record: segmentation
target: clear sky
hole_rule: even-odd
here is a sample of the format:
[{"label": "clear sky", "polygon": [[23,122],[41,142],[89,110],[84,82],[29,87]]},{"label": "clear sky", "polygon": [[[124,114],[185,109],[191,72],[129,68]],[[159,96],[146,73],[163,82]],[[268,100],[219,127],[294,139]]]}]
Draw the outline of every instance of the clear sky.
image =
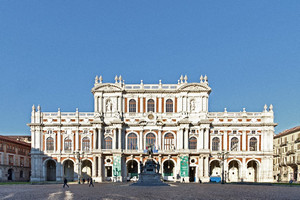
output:
[{"label": "clear sky", "polygon": [[74,112],[77,107],[83,112],[93,112],[93,96],[90,92],[96,75],[102,75],[105,82],[114,82],[114,75],[122,75],[126,83],[140,83],[141,78],[146,83],[158,83],[160,79],[165,83],[176,83],[181,74],[189,76],[188,82],[199,82],[199,76],[207,74],[212,91],[209,101],[209,110],[215,112],[225,110],[239,112],[245,107],[248,112],[261,112],[265,104],[274,106],[276,129],[276,133],[300,125],[300,0],[278,1],[274,0],[270,1],[257,0],[245,1],[215,1],[135,0],[83,1],[67,0],[61,1],[21,0],[0,0],[0,134],[31,134],[26,124],[30,122],[31,105],[40,104],[43,112],[56,112],[59,106],[62,112]]}]

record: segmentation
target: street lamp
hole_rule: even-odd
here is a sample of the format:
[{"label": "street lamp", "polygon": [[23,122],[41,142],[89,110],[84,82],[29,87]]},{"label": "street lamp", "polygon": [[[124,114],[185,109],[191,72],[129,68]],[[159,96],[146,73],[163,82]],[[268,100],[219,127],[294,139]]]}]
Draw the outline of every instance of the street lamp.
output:
[{"label": "street lamp", "polygon": [[83,152],[82,151],[81,155],[79,151],[76,151],[75,154],[78,161],[77,166],[78,164],[78,184],[80,184],[81,170],[81,158],[80,157],[85,153]]},{"label": "street lamp", "polygon": [[223,184],[225,183],[224,176],[224,167],[225,169],[224,164],[224,162],[228,157],[229,152],[226,152],[223,148],[222,152],[218,152],[217,154],[219,159],[221,160],[222,170],[222,179],[221,183]]}]

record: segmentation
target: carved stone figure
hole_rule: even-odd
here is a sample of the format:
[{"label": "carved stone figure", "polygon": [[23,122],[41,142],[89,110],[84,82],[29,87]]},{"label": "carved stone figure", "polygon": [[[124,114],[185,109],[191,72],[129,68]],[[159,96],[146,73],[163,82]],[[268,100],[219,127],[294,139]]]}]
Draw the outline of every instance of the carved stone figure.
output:
[{"label": "carved stone figure", "polygon": [[108,100],[106,104],[106,110],[107,112],[111,112],[112,110],[112,104],[110,100]]},{"label": "carved stone figure", "polygon": [[190,107],[191,111],[195,111],[195,101],[193,99],[190,103]]}]

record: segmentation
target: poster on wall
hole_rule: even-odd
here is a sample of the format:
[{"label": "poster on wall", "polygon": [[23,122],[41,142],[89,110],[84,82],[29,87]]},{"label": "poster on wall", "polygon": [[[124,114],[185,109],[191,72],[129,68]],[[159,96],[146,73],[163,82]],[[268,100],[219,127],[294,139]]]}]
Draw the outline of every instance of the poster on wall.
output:
[{"label": "poster on wall", "polygon": [[114,156],[113,159],[113,176],[121,176],[121,157],[119,156]]},{"label": "poster on wall", "polygon": [[188,166],[189,157],[187,156],[183,156],[179,158],[181,159],[180,163],[180,176],[183,177],[188,177],[189,175],[189,164]]}]

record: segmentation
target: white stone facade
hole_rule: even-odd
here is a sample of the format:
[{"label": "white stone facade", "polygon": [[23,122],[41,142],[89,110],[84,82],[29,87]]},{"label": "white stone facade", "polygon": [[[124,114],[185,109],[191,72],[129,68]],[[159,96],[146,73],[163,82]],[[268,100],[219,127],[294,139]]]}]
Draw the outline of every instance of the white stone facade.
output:
[{"label": "white stone facade", "polygon": [[[266,105],[262,112],[231,112],[208,112],[208,101],[211,90],[208,84],[207,77],[201,77],[199,83],[187,83],[187,77],[181,76],[177,84],[150,84],[125,84],[121,77],[115,77],[115,83],[103,83],[101,76],[95,78],[95,82],[92,92],[94,96],[94,112],[89,113],[76,111],[72,113],[59,112],[42,112],[40,107],[32,109],[30,128],[32,137],[32,172],[31,181],[38,181],[53,180],[60,181],[64,177],[76,181],[79,174],[82,177],[90,177],[100,182],[107,180],[124,181],[136,176],[140,172],[141,164],[146,162],[149,157],[146,151],[147,147],[153,151],[152,159],[159,164],[164,179],[172,181],[199,181],[208,182],[210,176],[221,176],[222,163],[217,154],[223,150],[230,153],[224,162],[225,179],[232,182],[243,181],[272,182],[273,151],[274,117],[272,104],[268,110]],[[120,163],[114,162],[116,159],[120,159]],[[73,152],[80,152],[79,157]],[[183,163],[185,159],[189,159],[187,163]]]}]

